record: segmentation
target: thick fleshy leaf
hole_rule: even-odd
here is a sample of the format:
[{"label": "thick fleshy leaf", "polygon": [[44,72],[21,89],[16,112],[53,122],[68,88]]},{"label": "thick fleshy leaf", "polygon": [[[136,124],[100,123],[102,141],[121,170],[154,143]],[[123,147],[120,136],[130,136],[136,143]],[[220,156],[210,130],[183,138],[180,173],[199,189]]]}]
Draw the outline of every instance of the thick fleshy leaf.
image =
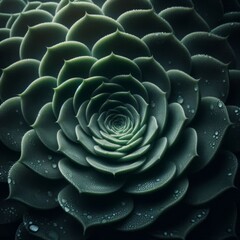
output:
[{"label": "thick fleshy leaf", "polygon": [[100,171],[110,174],[114,175],[114,176],[131,172],[137,169],[144,163],[145,159],[141,159],[132,163],[126,162],[128,163],[123,164],[119,163],[115,164],[111,162],[107,161],[101,160],[101,157],[96,157],[90,156],[86,158],[86,159],[89,164],[97,170]]},{"label": "thick fleshy leaf", "polygon": [[[0,184],[3,183],[7,183],[8,173],[12,165],[19,159],[21,153],[13,151],[5,146],[0,140],[0,157],[1,155],[0,161],[1,165],[0,163]],[[4,193],[4,190],[3,191]]]},{"label": "thick fleshy leaf", "polygon": [[74,96],[76,90],[81,84],[83,80],[80,78],[72,78],[68,80],[53,90],[55,90],[52,101],[53,109],[55,116],[58,117],[59,115],[60,110],[65,101]]},{"label": "thick fleshy leaf", "polygon": [[170,103],[168,107],[168,119],[166,125],[165,130],[163,133],[163,134],[168,140],[168,145],[171,146],[175,143],[176,139],[178,138],[183,127],[187,119],[184,111],[180,104],[176,103]]},{"label": "thick fleshy leaf", "polygon": [[64,64],[59,72],[58,77],[58,85],[59,85],[65,82],[69,79],[74,78],[88,78],[90,69],[92,66],[97,60],[96,58],[89,56],[82,56],[78,57],[68,60],[65,61]]},{"label": "thick fleshy leaf", "polygon": [[77,126],[76,127],[76,131],[77,139],[82,146],[91,153],[95,154],[95,150],[94,148],[95,144],[91,137],[87,135],[79,125]]},{"label": "thick fleshy leaf", "polygon": [[204,222],[192,231],[189,235],[189,239],[204,239],[207,237],[213,240],[239,239],[236,230],[238,231],[237,212],[237,199],[231,194],[226,194],[225,197],[216,200],[209,210],[208,216]]},{"label": "thick fleshy leaf", "polygon": [[168,142],[166,137],[164,137],[156,140],[155,143],[152,144],[151,148],[148,153],[146,157],[147,157],[145,162],[144,163],[137,172],[141,172],[140,173],[151,168],[157,164],[162,160],[164,154],[167,149],[168,146]]},{"label": "thick fleshy leaf", "polygon": [[130,215],[121,223],[116,227],[120,230],[125,231],[133,231],[140,230],[148,226],[154,222],[165,211],[181,200],[185,195],[187,191],[188,187],[188,182],[186,179],[180,180],[180,178],[178,182],[170,186],[164,191],[159,193],[160,194],[152,197],[152,198],[148,196],[141,198],[140,197],[135,200],[134,209]]},{"label": "thick fleshy leaf", "polygon": [[56,80],[55,78],[46,76],[47,77],[42,77],[37,79],[30,84],[24,92],[20,94],[21,100],[21,106],[23,114],[24,117],[29,124],[33,124],[40,110],[43,106],[44,105],[52,100],[53,93],[53,88],[56,87]]},{"label": "thick fleshy leaf", "polygon": [[51,47],[47,48],[47,50],[41,61],[39,68],[39,75],[42,76],[50,76],[57,77],[58,74],[64,62],[70,59],[81,56],[86,56],[90,55],[90,52],[88,48],[83,44],[78,42],[70,41],[68,42],[63,42],[55,45]]},{"label": "thick fleshy leaf", "polygon": [[144,82],[143,85],[146,89],[148,93],[150,105],[151,106],[149,109],[149,114],[150,116],[154,116],[156,118],[159,128],[160,131],[162,131],[165,125],[167,114],[167,108],[166,93],[165,93],[154,84],[153,84],[149,82]]},{"label": "thick fleshy leaf", "polygon": [[7,39],[0,42],[0,56],[5,56],[0,58],[0,65],[1,69],[3,69],[15,62],[17,62],[19,59],[20,61],[19,50],[22,39],[21,37],[14,37],[10,38],[7,38]]},{"label": "thick fleshy leaf", "polygon": [[72,186],[68,186],[60,192],[58,196],[59,202],[61,206],[66,212],[70,214],[80,222],[83,226],[85,233],[88,228],[99,225],[103,225],[115,222],[120,220],[126,217],[130,214],[133,209],[133,201],[128,197],[123,195],[121,196],[117,196],[113,195],[111,198],[111,204],[108,203],[105,198],[100,197],[98,198],[95,196],[92,198],[85,195],[80,195]]},{"label": "thick fleshy leaf", "polygon": [[162,32],[160,33],[155,33],[149,34],[143,37],[142,39],[148,46],[155,59],[163,66],[165,70],[176,69],[189,73],[191,66],[191,60],[190,55],[186,47],[171,33],[166,33]]},{"label": "thick fleshy leaf", "polygon": [[85,13],[85,16],[83,17],[72,25],[72,26],[69,30],[66,39],[67,41],[72,40],[84,43],[84,44],[90,48],[102,37],[106,36],[108,34],[112,33],[116,31],[116,29],[123,30],[122,26],[116,21],[110,17],[99,15]]},{"label": "thick fleshy leaf", "polygon": [[209,210],[207,209],[195,209],[187,208],[189,207],[184,205],[180,205],[172,209],[170,213],[168,211],[167,221],[165,222],[161,221],[160,224],[164,225],[162,226],[158,224],[157,223],[155,227],[152,231],[151,235],[152,235],[157,239],[177,239],[182,240],[187,239],[189,234],[193,229],[198,227],[208,216]]},{"label": "thick fleshy leaf", "polygon": [[41,59],[46,51],[46,47],[49,47],[54,45],[65,40],[65,39],[68,29],[62,25],[57,23],[49,22],[51,23],[42,23],[32,27],[29,27],[27,32],[21,44],[20,49],[20,55],[22,59],[28,58]]},{"label": "thick fleshy leaf", "polygon": [[88,127],[89,122],[87,121],[86,116],[86,111],[89,101],[90,100],[86,101],[79,107],[79,108],[77,112],[76,118],[77,118],[80,128],[81,128],[80,131],[84,131],[84,134],[86,134],[90,136],[91,134],[91,133]]},{"label": "thick fleshy leaf", "polygon": [[[199,54],[203,54],[214,57],[215,58],[226,64],[230,62],[234,63],[235,62],[234,57],[235,59],[234,54],[232,49],[227,41],[227,39],[207,32],[193,32],[184,37],[181,42],[186,46],[192,56]],[[221,51],[218,50],[221,49]]]},{"label": "thick fleshy leaf", "polygon": [[168,97],[170,93],[170,82],[168,76],[163,68],[154,58],[155,57],[140,57],[133,60],[138,65],[141,70],[142,74],[142,82],[150,82],[154,84],[160,88],[163,92],[166,92],[167,96]]},{"label": "thick fleshy leaf", "polygon": [[[216,27],[216,28],[212,30],[213,33],[223,37],[226,38],[228,42],[234,51],[234,55],[236,56],[235,61],[236,59],[236,68],[239,69],[240,69],[240,63],[239,59],[240,55],[240,48],[238,43],[240,40],[240,36],[239,38],[240,32],[240,22],[237,20],[235,20],[229,23],[226,23]],[[234,64],[230,65],[233,66]],[[237,14],[239,13],[237,12],[236,12]],[[234,12],[233,13],[234,15]]]},{"label": "thick fleshy leaf", "polygon": [[[237,172],[238,165],[238,161],[235,155],[230,152],[226,151],[218,154],[215,158],[212,164],[206,169],[204,173],[196,175],[195,178],[190,186],[186,199],[187,202],[192,205],[196,205],[203,204],[212,200],[227,190],[233,188],[235,188],[234,184],[234,180]],[[202,178],[202,174],[204,174],[204,178]],[[215,171],[213,176],[212,171]],[[216,163],[218,167],[216,168]]]},{"label": "thick fleshy leaf", "polygon": [[152,9],[135,9],[122,13],[117,20],[123,27],[125,31],[141,38],[148,34],[156,32],[172,32],[172,28],[171,27],[165,20],[158,16],[154,10]]},{"label": "thick fleshy leaf", "polygon": [[89,14],[100,14],[101,16],[102,12],[101,9],[96,5],[92,3],[89,3],[85,1],[75,2],[71,2],[70,0],[67,5],[59,10],[56,14],[53,20],[53,21],[64,25],[69,28],[77,21],[81,18],[86,14],[86,11]]},{"label": "thick fleshy leaf", "polygon": [[21,106],[20,99],[19,97],[15,97],[9,99],[3,103],[0,107],[0,138],[1,142],[9,148],[14,151],[20,151],[21,147],[21,143],[23,135],[29,130],[29,126],[27,124],[24,119],[21,110]]},{"label": "thick fleshy leaf", "polygon": [[110,79],[115,76],[120,75],[127,75],[131,74],[134,78],[139,79],[141,79],[141,72],[139,68],[136,63],[125,57],[120,56],[113,53],[111,53],[111,54],[99,60],[95,63],[93,65],[90,70],[90,76],[102,76]]},{"label": "thick fleshy leaf", "polygon": [[84,79],[82,83],[76,91],[76,92],[73,99],[73,104],[75,112],[78,112],[79,109],[82,104],[87,100],[89,100],[92,93],[92,92],[100,86],[101,86],[103,82],[107,82],[107,79],[103,77],[95,76],[97,77],[93,77],[85,79]]},{"label": "thick fleshy leaf", "polygon": [[149,172],[144,173],[146,174],[141,174],[134,176],[134,178],[128,182],[124,188],[124,191],[128,193],[137,194],[146,194],[151,193],[155,191],[157,191],[163,187],[165,187],[173,178],[175,174],[176,170],[176,165],[169,161],[164,164],[161,165],[161,169],[156,169],[155,171]]},{"label": "thick fleshy leaf", "polygon": [[[172,27],[177,38],[180,39],[187,35],[189,33],[199,31],[209,31],[209,27],[207,23],[204,20],[197,12],[193,7],[189,8],[190,7],[171,7],[164,10],[159,13],[159,16],[166,20],[171,26]],[[186,22],[188,23],[186,26]]]},{"label": "thick fleshy leaf", "polygon": [[29,130],[24,136],[22,141],[21,154],[19,161],[25,165],[38,174],[46,178],[53,179],[57,179],[62,177],[58,169],[58,162],[62,156],[51,151],[47,148],[43,144],[39,139],[35,131],[33,130]]},{"label": "thick fleshy leaf", "polygon": [[57,151],[58,147],[57,140],[57,131],[59,130],[59,126],[56,122],[56,119],[53,112],[52,103],[47,103],[40,110],[36,120],[32,126],[35,130],[38,136],[44,145],[53,151]]},{"label": "thick fleshy leaf", "polygon": [[217,151],[220,145],[225,133],[227,128],[230,126],[230,122],[226,107],[222,101],[214,97],[205,97],[201,99],[197,115],[192,125],[196,131],[198,136],[198,144],[197,151],[200,157],[199,161],[196,161],[195,167],[199,169],[207,165],[211,160]]},{"label": "thick fleshy leaf", "polygon": [[176,171],[176,175],[181,175],[186,169],[190,167],[192,160],[197,161],[200,159],[195,159],[198,155],[197,150],[197,146],[198,140],[196,131],[192,128],[187,128],[181,133],[179,138],[176,144],[172,147],[171,151],[165,156],[166,160],[167,161],[171,161],[175,164],[177,169]]},{"label": "thick fleshy leaf", "polygon": [[45,11],[38,9],[33,9],[35,10],[30,10],[26,12],[22,12],[14,22],[12,26],[11,27],[11,37],[15,36],[19,36],[24,37],[28,30],[28,27],[34,26],[38,24],[40,24],[44,22],[51,22],[52,20],[52,15],[49,13]]},{"label": "thick fleshy leaf", "polygon": [[0,224],[5,224],[15,222],[21,219],[23,214],[26,210],[26,207],[21,203],[17,201],[11,199],[7,199],[0,202],[0,212],[1,216],[0,220]]},{"label": "thick fleshy leaf", "polygon": [[126,75],[128,76],[117,76],[112,78],[111,81],[113,83],[119,84],[121,86],[127,91],[130,91],[132,95],[137,94],[141,96],[147,101],[148,101],[148,93],[145,88],[138,79],[131,75]]},{"label": "thick fleshy leaf", "polygon": [[27,59],[25,60],[21,60],[14,63],[8,67],[4,69],[0,79],[0,96],[2,100],[5,100],[11,97],[15,97],[18,94],[25,90],[27,86],[37,78],[38,78],[38,73],[39,61],[32,59]]},{"label": "thick fleshy leaf", "polygon": [[[83,234],[83,230],[80,224],[74,219],[70,216],[64,213],[60,207],[53,209],[45,211],[37,210],[33,210],[29,211],[24,215],[23,220],[24,225],[26,229],[30,235],[30,239],[26,238],[27,239],[28,240],[43,239],[60,240],[84,240]],[[19,238],[15,240],[21,240],[25,238]]]},{"label": "thick fleshy leaf", "polygon": [[97,194],[103,195],[115,192],[116,191],[122,187],[125,181],[123,179],[115,178],[114,177],[114,176],[103,174],[99,172],[97,172],[93,169],[89,168],[84,168],[80,166],[78,166],[67,159],[62,159],[59,164],[59,168],[64,177],[80,192],[78,193],[84,193],[88,194],[99,195]]},{"label": "thick fleshy leaf", "polygon": [[78,143],[78,144],[75,143],[70,141],[64,134],[62,131],[63,130],[59,130],[57,134],[57,138],[59,149],[58,147],[58,151],[62,153],[74,161],[78,164],[84,166],[89,166],[89,165],[86,160],[86,157],[88,154],[84,148]]},{"label": "thick fleshy leaf", "polygon": [[170,70],[169,72],[168,70],[168,75],[171,82],[171,92],[169,101],[172,102],[176,102],[180,104],[184,110],[188,122],[190,122],[194,117],[197,111],[199,100],[199,92],[198,81],[193,78],[185,73],[181,71],[177,70]]},{"label": "thick fleshy leaf", "polygon": [[228,65],[223,63],[216,59],[205,55],[196,55],[192,57],[192,65],[191,76],[199,80],[198,84],[201,97],[212,96],[213,96],[220,99],[225,102],[227,98],[228,94],[229,86],[229,80]]},{"label": "thick fleshy leaf", "polygon": [[71,140],[75,142],[77,141],[77,137],[75,132],[75,128],[78,124],[77,118],[73,108],[73,98],[71,98],[64,102],[60,110],[59,116],[57,122],[60,126],[66,136]]},{"label": "thick fleshy leaf", "polygon": [[9,173],[9,179],[8,179],[10,191],[8,198],[18,200],[32,207],[40,209],[50,209],[59,205],[55,200],[60,189],[62,189],[64,185],[63,181],[57,180],[52,180],[44,178],[37,174],[21,163],[17,161],[11,169]]},{"label": "thick fleshy leaf", "polygon": [[121,14],[127,11],[135,9],[152,9],[152,6],[150,2],[149,1],[141,0],[135,1],[137,0],[127,0],[129,1],[125,4],[122,4],[122,2],[118,0],[114,0],[116,1],[105,2],[102,7],[104,14],[105,14],[114,18],[118,18]]},{"label": "thick fleshy leaf", "polygon": [[112,53],[126,57],[130,59],[133,59],[142,56],[149,56],[150,54],[149,50],[146,44],[137,37],[128,33],[120,32],[118,29],[116,32],[108,35],[102,38],[97,42],[95,44],[92,49],[92,55],[97,58],[99,59],[103,57],[107,56]]}]

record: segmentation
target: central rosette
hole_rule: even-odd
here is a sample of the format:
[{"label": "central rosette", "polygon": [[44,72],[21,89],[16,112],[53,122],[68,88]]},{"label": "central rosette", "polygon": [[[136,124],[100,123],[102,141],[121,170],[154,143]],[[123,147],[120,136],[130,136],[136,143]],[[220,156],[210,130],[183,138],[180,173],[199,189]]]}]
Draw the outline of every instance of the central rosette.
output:
[{"label": "central rosette", "polygon": [[[163,150],[156,139],[160,137],[165,124],[167,108],[167,103],[165,93],[152,83],[146,82],[141,82],[131,75],[119,75],[109,79],[105,77],[99,76],[91,77],[86,79],[74,78],[68,80],[56,88],[53,100],[53,110],[58,116],[58,123],[62,129],[58,133],[58,138],[59,150],[69,157],[85,166],[90,165],[99,171],[109,173],[115,175],[121,173],[140,171],[145,170],[155,164],[159,156],[155,153]],[[66,99],[60,98],[59,95],[67,95],[67,90],[74,85],[76,86],[74,92],[73,97]],[[58,105],[63,107],[58,109]],[[70,150],[74,148],[74,152]]]}]

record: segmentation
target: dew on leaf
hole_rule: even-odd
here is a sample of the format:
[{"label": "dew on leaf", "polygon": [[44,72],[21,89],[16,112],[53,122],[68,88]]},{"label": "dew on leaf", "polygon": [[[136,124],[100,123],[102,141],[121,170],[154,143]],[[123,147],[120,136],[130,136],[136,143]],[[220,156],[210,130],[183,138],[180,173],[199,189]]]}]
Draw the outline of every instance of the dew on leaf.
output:
[{"label": "dew on leaf", "polygon": [[182,96],[178,96],[177,101],[179,104],[183,104],[184,100]]},{"label": "dew on leaf", "polygon": [[29,229],[30,231],[35,233],[36,232],[39,230],[39,226],[32,224],[30,226],[29,224]]}]

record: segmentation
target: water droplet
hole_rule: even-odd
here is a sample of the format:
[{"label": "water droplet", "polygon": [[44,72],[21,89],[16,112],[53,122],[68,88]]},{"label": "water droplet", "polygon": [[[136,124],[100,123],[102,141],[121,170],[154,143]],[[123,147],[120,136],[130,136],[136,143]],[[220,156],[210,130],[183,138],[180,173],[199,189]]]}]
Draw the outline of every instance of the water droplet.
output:
[{"label": "water droplet", "polygon": [[232,231],[231,227],[230,229],[229,227],[227,230],[228,233],[231,233]]},{"label": "water droplet", "polygon": [[66,199],[63,198],[61,201],[63,202],[61,203],[66,203]]},{"label": "water droplet", "polygon": [[91,220],[92,218],[92,216],[91,215],[87,215],[87,219]]},{"label": "water droplet", "polygon": [[53,163],[55,164],[52,164],[52,168],[56,169],[57,168],[57,164]]},{"label": "water droplet", "polygon": [[191,219],[191,223],[195,223],[195,219]]},{"label": "water droplet", "polygon": [[103,224],[107,223],[107,221],[108,220],[104,219],[102,221]]},{"label": "water droplet", "polygon": [[157,177],[156,182],[159,182],[161,180],[158,178]]},{"label": "water droplet", "polygon": [[231,176],[232,176],[232,173],[230,172],[226,175]]},{"label": "water droplet", "polygon": [[185,101],[184,100],[182,96],[178,96],[177,101],[180,105],[181,104]]},{"label": "water droplet", "polygon": [[200,218],[203,216],[200,214],[198,214],[197,217]]},{"label": "water droplet", "polygon": [[39,226],[31,224],[29,227],[29,230],[33,232],[37,232],[39,230]]},{"label": "water droplet", "polygon": [[67,213],[68,212],[71,210],[67,207],[64,207],[64,209]]},{"label": "water droplet", "polygon": [[215,133],[216,136],[220,134],[219,133],[217,130]]},{"label": "water droplet", "polygon": [[223,107],[223,104],[220,100],[218,103],[218,107],[221,108]]},{"label": "water droplet", "polygon": [[166,236],[169,234],[166,232],[164,232],[163,235]]},{"label": "water droplet", "polygon": [[48,155],[48,160],[52,160],[54,158],[50,155]]},{"label": "water droplet", "polygon": [[177,190],[174,191],[175,194],[178,194],[179,192],[178,188]]},{"label": "water droplet", "polygon": [[212,110],[214,109],[214,105],[212,103],[210,106],[211,111]]},{"label": "water droplet", "polygon": [[195,92],[199,91],[198,90],[198,86],[195,86],[194,89]]},{"label": "water droplet", "polygon": [[11,184],[12,180],[9,176],[8,180],[8,184]]}]

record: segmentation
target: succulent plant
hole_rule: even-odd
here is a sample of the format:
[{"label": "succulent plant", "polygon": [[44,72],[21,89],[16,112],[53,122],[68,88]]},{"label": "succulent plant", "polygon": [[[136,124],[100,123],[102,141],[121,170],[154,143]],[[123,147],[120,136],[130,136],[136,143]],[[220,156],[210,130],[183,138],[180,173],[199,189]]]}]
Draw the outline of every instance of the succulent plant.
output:
[{"label": "succulent plant", "polygon": [[239,209],[240,107],[240,5],[239,0],[125,0],[54,0],[50,1],[0,0],[0,162],[0,238],[21,240],[36,239],[52,240],[107,239],[203,239],[207,240],[238,239]]}]

